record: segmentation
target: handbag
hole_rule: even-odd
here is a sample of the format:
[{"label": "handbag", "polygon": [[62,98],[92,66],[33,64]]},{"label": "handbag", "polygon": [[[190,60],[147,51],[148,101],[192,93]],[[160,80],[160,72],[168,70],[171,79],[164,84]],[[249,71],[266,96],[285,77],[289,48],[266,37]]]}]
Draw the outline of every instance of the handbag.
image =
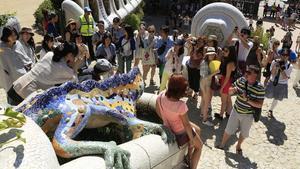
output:
[{"label": "handbag", "polygon": [[[262,108],[259,108],[251,106],[251,108],[253,112],[254,121],[257,122],[258,122],[261,116],[261,114]],[[248,83],[246,80],[245,84],[246,96],[250,95],[249,94],[247,87],[248,89]]]}]

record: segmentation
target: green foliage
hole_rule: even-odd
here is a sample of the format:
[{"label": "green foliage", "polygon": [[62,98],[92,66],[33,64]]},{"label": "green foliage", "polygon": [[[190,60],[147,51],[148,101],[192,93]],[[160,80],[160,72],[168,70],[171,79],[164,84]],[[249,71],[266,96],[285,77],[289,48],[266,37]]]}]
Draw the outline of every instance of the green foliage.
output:
[{"label": "green foliage", "polygon": [[57,11],[59,11],[61,9],[61,5],[64,0],[50,0],[54,9]]},{"label": "green foliage", "polygon": [[142,19],[144,16],[143,7],[145,4],[143,1],[135,10],[134,12],[128,15],[124,18],[124,23],[131,25],[134,29],[138,29],[139,25],[140,24]]},{"label": "green foliage", "polygon": [[8,19],[11,17],[16,15],[16,13],[12,13],[10,14],[6,14],[0,15],[0,27],[5,25],[6,24]]},{"label": "green foliage", "polygon": [[[0,114],[5,116],[8,117],[0,121],[0,131],[11,128],[21,128],[26,122],[26,118],[23,114],[12,110],[12,108],[7,108],[4,113],[5,114]],[[13,139],[9,141],[1,142],[0,144],[0,148],[4,146],[4,145],[12,142],[18,140],[23,142],[26,143],[26,139],[21,136],[21,135],[23,131],[21,130],[13,130],[15,135],[15,139]]]},{"label": "green foliage", "polygon": [[141,20],[137,14],[133,13],[132,13],[128,15],[124,18],[124,23],[131,25],[133,28],[134,29],[138,29],[139,25],[141,21]]},{"label": "green foliage", "polygon": [[35,19],[36,25],[37,27],[42,28],[42,22],[44,18],[43,13],[44,10],[50,11],[54,11],[54,7],[51,1],[52,0],[44,0],[40,5],[36,11],[35,10],[34,16],[36,20]]}]

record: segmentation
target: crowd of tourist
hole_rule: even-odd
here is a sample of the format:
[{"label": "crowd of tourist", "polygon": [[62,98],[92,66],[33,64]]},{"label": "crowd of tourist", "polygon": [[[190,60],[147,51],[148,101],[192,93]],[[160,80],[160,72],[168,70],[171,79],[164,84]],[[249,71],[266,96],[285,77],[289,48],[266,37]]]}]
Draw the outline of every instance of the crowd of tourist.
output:
[{"label": "crowd of tourist", "polygon": [[300,3],[294,4],[289,4],[287,8],[286,8],[285,4],[282,6],[279,4],[276,5],[275,1],[270,7],[268,3],[264,4],[263,17],[269,17],[275,19],[276,19],[276,24],[277,26],[282,25],[282,28],[285,30],[289,30],[293,28],[295,28],[295,23],[300,20]]},{"label": "crowd of tourist", "polygon": [[[179,99],[186,96],[196,99],[201,96],[201,110],[198,117],[202,119],[203,125],[210,126],[216,125],[212,122],[211,112],[215,111],[211,103],[215,93],[219,93],[221,97],[221,111],[214,114],[215,119],[221,121],[225,118],[229,118],[221,144],[216,147],[223,149],[230,135],[235,133],[238,127],[241,132],[236,149],[237,153],[242,153],[241,145],[248,136],[254,118],[252,113],[262,108],[264,97],[274,99],[267,115],[272,119],[274,110],[279,101],[288,98],[288,83],[293,67],[300,52],[300,35],[298,36],[295,50],[291,49],[292,43],[292,34],[289,30],[283,39],[275,39],[274,34],[275,28],[271,27],[265,33],[262,20],[258,20],[254,29],[252,19],[248,27],[234,28],[225,46],[221,48],[216,35],[202,35],[195,37],[175,30],[171,36],[170,26],[162,26],[158,29],[153,25],[141,22],[137,31],[127,24],[121,24],[121,20],[117,17],[113,19],[113,25],[107,29],[104,21],[94,21],[89,7],[85,7],[83,15],[78,18],[69,19],[66,25],[64,33],[61,35],[56,26],[58,14],[50,13],[44,27],[45,32],[41,51],[36,55],[36,46],[33,38],[34,34],[31,28],[23,27],[20,32],[9,26],[4,27],[0,45],[1,54],[0,61],[0,74],[1,80],[0,85],[7,93],[8,104],[17,105],[33,92],[39,89],[45,90],[68,81],[80,81],[88,79],[100,80],[103,73],[108,73],[108,76],[118,73],[125,73],[131,71],[132,65],[137,66],[141,64],[143,69],[143,78],[145,85],[150,71],[150,85],[158,85],[160,93],[157,100],[157,112],[164,122],[175,134],[179,146],[189,142],[190,166],[195,169],[201,154],[202,143],[200,137],[200,128],[195,124],[190,122],[187,115],[187,104]],[[171,25],[178,25],[175,13],[184,17],[190,17],[194,15],[198,5],[193,3],[184,5],[180,4],[173,4],[171,15],[172,20]],[[277,15],[278,8],[272,6],[270,16]],[[231,97],[234,94],[238,96],[233,105]],[[154,80],[155,73],[159,75],[160,82]],[[261,75],[265,76],[265,81],[261,83]],[[187,76],[183,75],[186,70]],[[89,68],[94,65],[94,69]]]}]

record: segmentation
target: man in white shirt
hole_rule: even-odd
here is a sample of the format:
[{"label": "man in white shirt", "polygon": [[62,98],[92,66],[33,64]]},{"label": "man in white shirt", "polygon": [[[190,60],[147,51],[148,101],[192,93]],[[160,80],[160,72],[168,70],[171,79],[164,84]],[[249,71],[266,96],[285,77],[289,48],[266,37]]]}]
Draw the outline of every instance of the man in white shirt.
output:
[{"label": "man in white shirt", "polygon": [[237,60],[237,66],[240,71],[244,74],[246,70],[246,63],[247,57],[250,51],[253,46],[253,43],[250,41],[248,39],[251,33],[250,29],[247,27],[243,27],[240,32],[235,28],[230,36],[229,35],[228,42],[230,44],[232,44],[234,41],[232,37],[235,35],[237,36],[238,40],[234,40],[236,41],[236,48],[238,53]]}]

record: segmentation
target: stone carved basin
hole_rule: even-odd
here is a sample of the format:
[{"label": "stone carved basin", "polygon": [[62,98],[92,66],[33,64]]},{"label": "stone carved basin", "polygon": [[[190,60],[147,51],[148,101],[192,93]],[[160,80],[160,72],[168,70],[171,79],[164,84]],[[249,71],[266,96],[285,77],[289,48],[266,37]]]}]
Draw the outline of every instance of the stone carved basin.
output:
[{"label": "stone carved basin", "polygon": [[[24,169],[83,169],[81,168],[90,169],[105,169],[105,162],[101,157],[95,156],[86,156],[75,159],[67,163],[60,165],[48,137],[44,133],[39,126],[34,123],[30,118],[26,117],[26,124],[20,128],[11,128],[0,131],[0,144],[8,140],[13,134],[15,130],[22,130],[22,137],[26,139],[26,143],[19,141],[15,141],[0,147],[0,168],[7,169],[15,168]],[[132,169],[159,169],[180,168],[182,164],[187,148],[185,145],[182,149],[177,148],[177,144],[165,144],[159,135],[147,135],[131,141],[118,145],[123,149],[131,152],[130,163]],[[147,93],[144,93],[137,103],[138,112],[149,113],[155,113],[155,107],[156,95]],[[0,120],[4,117],[0,115]]]}]

